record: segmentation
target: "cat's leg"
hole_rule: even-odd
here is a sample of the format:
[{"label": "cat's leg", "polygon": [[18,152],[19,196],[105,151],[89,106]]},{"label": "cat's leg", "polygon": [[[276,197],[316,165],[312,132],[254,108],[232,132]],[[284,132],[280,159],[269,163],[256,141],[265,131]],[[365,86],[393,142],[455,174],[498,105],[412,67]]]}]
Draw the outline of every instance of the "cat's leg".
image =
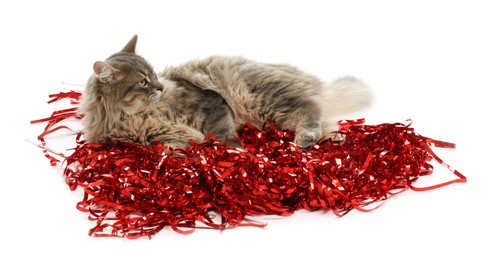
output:
[{"label": "cat's leg", "polygon": [[180,124],[173,124],[166,127],[168,128],[158,129],[158,131],[153,133],[149,133],[148,140],[149,138],[149,143],[153,143],[158,140],[163,144],[175,149],[179,148],[183,149],[190,145],[191,139],[197,143],[202,143],[205,139],[205,135],[199,131],[193,128],[186,125]]},{"label": "cat's leg", "polygon": [[320,104],[315,97],[310,98],[306,98],[302,103],[301,107],[296,111],[292,117],[293,120],[296,120],[295,137],[294,142],[299,145],[305,150],[310,149],[322,136],[321,108]]},{"label": "cat's leg", "polygon": [[237,147],[241,147],[241,144],[238,138],[234,118],[231,110],[227,104],[223,106],[220,106],[217,110],[207,115],[205,121],[207,121],[204,126],[203,131],[206,135],[212,135],[216,137],[218,141],[231,146]]},{"label": "cat's leg", "polygon": [[205,135],[199,131],[193,128],[183,124],[178,124],[164,120],[163,118],[159,119],[153,116],[144,118],[137,117],[124,120],[112,130],[104,137],[106,143],[117,143],[122,142],[129,143],[133,143],[141,145],[145,145],[154,144],[158,142],[171,147],[175,149],[180,148],[182,149],[189,146],[191,139],[199,143],[204,141]]}]

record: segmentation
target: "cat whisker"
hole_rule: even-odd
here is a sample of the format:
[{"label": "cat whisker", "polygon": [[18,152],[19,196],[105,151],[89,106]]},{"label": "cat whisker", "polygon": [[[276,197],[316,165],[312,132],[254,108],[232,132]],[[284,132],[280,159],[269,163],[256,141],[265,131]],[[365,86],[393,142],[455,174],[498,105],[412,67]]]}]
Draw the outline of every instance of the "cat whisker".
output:
[{"label": "cat whisker", "polygon": [[150,95],[149,98],[153,103],[158,103],[160,100],[161,96],[161,92],[159,91],[156,92],[158,93],[152,94]]}]

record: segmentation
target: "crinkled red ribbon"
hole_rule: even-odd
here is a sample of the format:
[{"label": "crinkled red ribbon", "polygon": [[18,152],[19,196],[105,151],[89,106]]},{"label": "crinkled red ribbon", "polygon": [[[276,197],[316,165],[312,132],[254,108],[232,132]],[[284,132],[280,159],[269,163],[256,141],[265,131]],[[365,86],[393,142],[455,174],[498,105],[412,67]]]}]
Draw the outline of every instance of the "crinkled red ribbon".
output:
[{"label": "crinkled red ribbon", "polygon": [[[78,112],[76,107],[72,107],[66,109],[58,110],[54,111],[50,117],[36,120],[33,120],[29,123],[33,124],[47,122],[45,129],[38,137],[40,143],[38,146],[42,148],[44,155],[49,159],[52,166],[54,166],[61,161],[51,154],[53,154],[62,157],[66,157],[61,153],[51,151],[51,149],[47,147],[45,139],[46,136],[61,129],[65,129],[72,130],[66,126],[62,125],[57,125],[62,121],[67,120],[72,118],[77,119],[81,119],[82,117]],[[81,93],[76,91],[71,91],[67,92],[62,92],[55,94],[50,94],[48,104],[57,102],[64,99],[70,99],[70,104],[77,105],[78,101],[81,96]]]},{"label": "crinkled red ribbon", "polygon": [[[328,139],[318,143],[311,150],[303,151],[294,142],[293,132],[279,130],[272,126],[260,130],[249,124],[243,125],[239,131],[240,141],[245,149],[238,149],[219,142],[213,137],[208,137],[204,143],[193,143],[184,150],[174,150],[162,144],[143,146],[132,144],[106,145],[86,143],[77,137],[76,147],[71,155],[55,154],[66,159],[64,173],[66,181],[72,191],[80,187],[84,189],[84,197],[77,205],[78,209],[89,214],[89,219],[97,223],[88,233],[93,236],[115,236],[131,238],[150,237],[168,226],[180,233],[189,234],[196,228],[209,228],[222,229],[246,225],[261,226],[266,225],[252,220],[251,216],[269,214],[287,216],[301,209],[312,211],[324,209],[341,216],[352,210],[369,211],[379,206],[371,207],[373,203],[384,201],[393,195],[408,189],[423,191],[437,188],[454,183],[466,182],[466,177],[446,164],[432,151],[431,146],[447,148],[454,148],[454,144],[443,142],[416,134],[409,123],[367,125],[361,120],[340,122],[339,138]],[[81,118],[74,108],[54,112],[50,118],[32,121],[32,123],[48,122],[45,130],[39,137],[44,152],[54,166],[58,161],[47,147],[43,137],[64,127],[56,125],[67,118]],[[455,174],[457,178],[437,185],[421,188],[415,187],[414,183],[418,178],[433,173],[432,160],[436,160]],[[79,97],[77,91],[52,95],[53,101],[71,97],[76,102]]]}]

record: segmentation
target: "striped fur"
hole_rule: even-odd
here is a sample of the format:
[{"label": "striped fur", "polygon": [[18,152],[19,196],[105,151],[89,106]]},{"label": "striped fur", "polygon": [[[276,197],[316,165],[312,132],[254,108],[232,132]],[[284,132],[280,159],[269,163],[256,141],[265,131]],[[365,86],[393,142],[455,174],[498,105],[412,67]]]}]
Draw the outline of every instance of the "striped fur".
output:
[{"label": "striped fur", "polygon": [[121,51],[111,56],[103,62],[99,61],[94,65],[94,73],[89,79],[80,109],[83,114],[84,135],[87,141],[99,143],[131,142],[141,144],[148,144],[157,140],[176,148],[184,148],[189,144],[189,140],[200,142],[208,135],[215,135],[219,140],[228,142],[233,145],[237,145],[236,128],[247,121],[259,127],[266,122],[274,122],[279,128],[296,131],[295,142],[306,149],[333,130],[335,126],[330,120],[357,111],[368,106],[371,101],[371,90],[357,78],[347,77],[331,83],[322,82],[316,77],[287,64],[266,64],[239,57],[214,56],[199,60],[193,60],[176,67],[169,67],[156,74],[146,60],[134,53],[137,39],[135,35]]}]

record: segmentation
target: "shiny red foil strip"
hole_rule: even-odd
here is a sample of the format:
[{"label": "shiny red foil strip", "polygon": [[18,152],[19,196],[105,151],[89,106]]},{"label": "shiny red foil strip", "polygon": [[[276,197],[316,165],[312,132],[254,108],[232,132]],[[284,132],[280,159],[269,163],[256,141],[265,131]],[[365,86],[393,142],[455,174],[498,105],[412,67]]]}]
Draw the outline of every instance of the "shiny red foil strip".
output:
[{"label": "shiny red foil strip", "polygon": [[49,96],[50,100],[46,103],[55,103],[62,100],[69,99],[71,105],[74,105],[74,107],[54,111],[49,117],[41,119],[35,120],[30,121],[31,124],[46,123],[46,126],[43,132],[38,136],[39,146],[43,151],[44,155],[49,159],[52,166],[56,165],[61,161],[54,156],[55,155],[64,158],[64,154],[53,151],[47,146],[45,139],[46,136],[52,133],[62,129],[73,130],[68,127],[58,123],[70,119],[75,119],[79,120],[83,117],[78,113],[76,105],[78,105],[81,96],[81,92],[75,91],[70,91],[68,92],[62,92],[55,94],[50,94]]},{"label": "shiny red foil strip", "polygon": [[[260,130],[249,124],[243,125],[239,131],[240,140],[244,149],[234,148],[209,137],[202,143],[195,143],[183,150],[174,150],[162,144],[142,146],[132,144],[106,145],[86,143],[77,137],[76,147],[71,155],[65,157],[64,179],[72,191],[81,187],[84,191],[83,200],[76,205],[78,209],[89,214],[89,218],[97,224],[88,233],[92,236],[113,236],[131,238],[150,237],[167,226],[182,234],[190,234],[197,228],[223,229],[249,225],[262,227],[266,224],[252,220],[252,216],[265,215],[289,216],[298,210],[330,210],[340,217],[354,209],[365,212],[375,209],[393,195],[408,189],[423,191],[437,188],[454,183],[466,182],[466,177],[446,164],[432,151],[431,147],[454,148],[454,144],[436,140],[416,134],[409,123],[367,125],[361,120],[341,121],[336,137],[319,142],[311,150],[303,151],[293,142],[294,132],[278,130],[271,125]],[[419,177],[431,174],[433,159],[455,174],[458,178],[433,186],[420,188],[413,186]],[[42,137],[59,129],[58,123],[65,118],[81,118],[73,109],[66,112],[56,112],[48,119],[36,120],[31,123],[47,122],[48,126],[41,135],[41,148],[46,147]],[[52,98],[79,98],[61,93]]]}]

